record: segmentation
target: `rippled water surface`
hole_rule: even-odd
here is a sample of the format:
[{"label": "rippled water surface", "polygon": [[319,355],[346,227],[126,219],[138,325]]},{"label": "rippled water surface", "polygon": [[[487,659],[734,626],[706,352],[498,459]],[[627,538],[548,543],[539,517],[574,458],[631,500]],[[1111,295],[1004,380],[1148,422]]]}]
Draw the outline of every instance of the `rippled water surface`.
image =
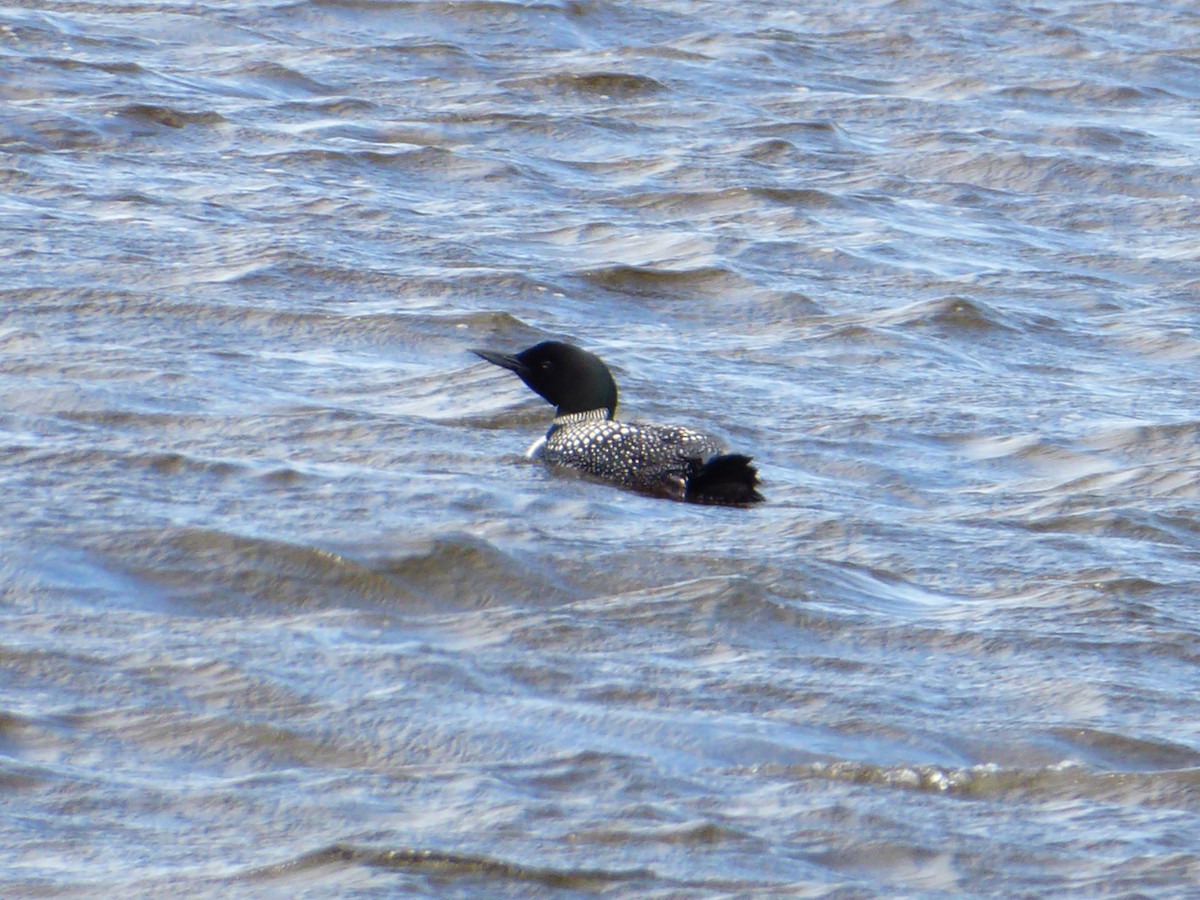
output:
[{"label": "rippled water surface", "polygon": [[[1200,16],[1192,2],[875,2],[846,4],[421,1],[213,2],[29,2],[0,9],[0,411],[0,892],[7,896],[647,895],[688,896],[1186,895],[1200,878],[1200,304]],[[605,357],[621,383],[623,416],[699,426],[757,459],[769,503],[748,511],[676,505],[553,474],[521,457],[551,411],[515,379],[468,354],[473,345],[513,351],[547,337],[571,338]]]}]

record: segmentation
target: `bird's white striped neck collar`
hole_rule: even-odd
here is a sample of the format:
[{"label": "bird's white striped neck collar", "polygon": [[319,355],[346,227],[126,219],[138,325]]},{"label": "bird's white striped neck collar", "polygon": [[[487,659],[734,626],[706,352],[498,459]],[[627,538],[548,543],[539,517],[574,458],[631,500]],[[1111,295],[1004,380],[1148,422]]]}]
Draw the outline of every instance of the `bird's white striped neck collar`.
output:
[{"label": "bird's white striped neck collar", "polygon": [[611,413],[609,409],[605,408],[599,408],[597,409],[564,415],[554,418],[552,422],[552,427],[560,427],[566,425],[595,421],[602,421],[611,418]]}]

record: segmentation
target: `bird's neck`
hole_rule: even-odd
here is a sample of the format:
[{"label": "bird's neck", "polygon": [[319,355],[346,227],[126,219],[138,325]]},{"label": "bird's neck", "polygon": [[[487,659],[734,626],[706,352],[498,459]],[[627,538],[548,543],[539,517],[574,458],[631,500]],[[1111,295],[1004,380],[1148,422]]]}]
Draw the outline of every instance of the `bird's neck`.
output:
[{"label": "bird's neck", "polygon": [[613,418],[613,411],[607,408],[598,408],[591,410],[557,415],[552,422],[552,427],[560,427],[567,425],[593,421],[601,421]]}]

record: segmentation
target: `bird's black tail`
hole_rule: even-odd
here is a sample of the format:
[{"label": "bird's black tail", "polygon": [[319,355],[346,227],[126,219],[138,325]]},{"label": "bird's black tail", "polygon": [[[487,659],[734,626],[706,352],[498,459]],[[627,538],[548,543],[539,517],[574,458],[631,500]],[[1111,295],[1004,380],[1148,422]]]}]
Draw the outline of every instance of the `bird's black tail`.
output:
[{"label": "bird's black tail", "polygon": [[751,457],[737,454],[725,454],[713,457],[706,461],[698,460],[693,461],[691,473],[687,480],[685,500],[698,503],[742,506],[764,501],[756,489],[758,484],[757,471],[751,463]]}]

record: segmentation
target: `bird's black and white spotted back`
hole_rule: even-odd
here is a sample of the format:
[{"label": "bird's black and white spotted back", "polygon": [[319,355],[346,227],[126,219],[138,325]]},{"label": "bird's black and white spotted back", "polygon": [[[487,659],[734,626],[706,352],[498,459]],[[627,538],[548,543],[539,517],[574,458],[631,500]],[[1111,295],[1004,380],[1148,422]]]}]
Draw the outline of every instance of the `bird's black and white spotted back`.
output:
[{"label": "bird's black and white spotted back", "polygon": [[573,421],[557,420],[547,437],[541,453],[546,462],[582,471],[592,476],[621,484],[639,491],[682,499],[687,492],[687,482],[696,465],[720,453],[722,449],[710,436],[684,427],[621,422],[599,417],[575,416]]}]

